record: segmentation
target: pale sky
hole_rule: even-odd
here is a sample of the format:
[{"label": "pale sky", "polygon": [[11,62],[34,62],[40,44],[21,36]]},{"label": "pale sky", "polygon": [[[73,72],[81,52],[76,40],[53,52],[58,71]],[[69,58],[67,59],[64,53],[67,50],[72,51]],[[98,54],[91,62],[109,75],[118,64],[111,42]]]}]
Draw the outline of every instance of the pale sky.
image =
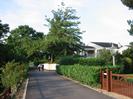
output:
[{"label": "pale sky", "polygon": [[46,14],[50,18],[52,14],[50,10],[57,9],[61,2],[64,1],[67,7],[68,6],[74,8],[77,12],[77,16],[81,17],[80,18],[79,20],[81,23],[79,27],[80,27],[81,31],[86,31],[82,36],[82,41],[87,44],[92,41],[93,42],[107,42],[120,43],[123,45],[125,45],[133,41],[133,36],[130,36],[128,32],[127,33],[127,29],[129,29],[127,22],[128,19],[133,19],[133,10],[129,10],[127,7],[122,4],[120,0],[0,0],[0,20],[2,20],[2,23],[7,23],[9,24],[11,29],[13,29],[19,26],[20,25],[28,25],[38,31],[43,32],[47,35],[48,29],[49,28],[43,25],[46,24],[45,17]]}]

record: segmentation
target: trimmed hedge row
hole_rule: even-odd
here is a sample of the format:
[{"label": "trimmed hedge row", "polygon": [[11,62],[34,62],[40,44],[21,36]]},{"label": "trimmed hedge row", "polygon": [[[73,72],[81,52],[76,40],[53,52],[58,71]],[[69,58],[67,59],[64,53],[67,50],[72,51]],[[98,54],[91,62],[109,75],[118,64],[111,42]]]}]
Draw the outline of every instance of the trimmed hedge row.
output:
[{"label": "trimmed hedge row", "polygon": [[99,58],[80,58],[82,57],[78,58],[80,57],[76,58],[72,56],[65,56],[67,57],[62,57],[59,61],[58,63],[61,65],[71,65],[78,64],[82,65],[95,66],[104,66],[106,64],[105,61]]},{"label": "trimmed hedge row", "polygon": [[77,65],[68,65],[70,66],[66,65],[68,66],[63,65],[65,66],[61,65],[63,66],[58,66],[57,69],[57,73],[63,75],[64,75],[73,79],[79,81],[83,83],[91,86],[98,87],[100,83],[100,67],[96,67],[90,66],[92,67]]},{"label": "trimmed hedge row", "polygon": [[107,68],[112,70],[113,68],[113,73],[120,73],[120,69],[119,68],[121,67],[117,66],[110,66],[106,67],[108,66],[103,67],[97,66],[85,66],[76,64],[74,65],[63,65],[57,66],[57,70],[56,68],[57,73],[68,77],[81,82],[81,83],[89,85],[93,87],[99,87],[100,83],[100,72],[101,68],[103,70],[107,69]]},{"label": "trimmed hedge row", "polygon": [[78,64],[82,65],[95,66],[104,66],[105,65],[105,61],[99,58],[79,58],[78,60]]}]

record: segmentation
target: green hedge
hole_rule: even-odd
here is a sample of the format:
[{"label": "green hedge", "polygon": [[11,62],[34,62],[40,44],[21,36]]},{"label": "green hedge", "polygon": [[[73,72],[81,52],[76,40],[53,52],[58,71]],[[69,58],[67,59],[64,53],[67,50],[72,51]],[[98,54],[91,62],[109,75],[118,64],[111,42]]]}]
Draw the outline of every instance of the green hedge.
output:
[{"label": "green hedge", "polygon": [[98,87],[100,84],[100,72],[101,68],[103,70],[107,69],[107,68],[112,70],[113,67],[113,73],[120,73],[120,71],[119,66],[110,66],[106,67],[105,65],[105,67],[95,66],[85,66],[76,64],[74,65],[63,65],[57,66],[57,70],[56,68],[57,73],[68,77],[81,82],[81,83],[89,85],[93,87]]},{"label": "green hedge", "polygon": [[81,58],[77,57],[69,56],[64,56],[66,57],[62,57],[59,61],[58,64],[63,65],[72,65],[77,64],[91,66],[105,66],[106,62],[105,64],[105,61],[99,58],[83,58],[79,57]]},{"label": "green hedge", "polygon": [[72,65],[76,63],[77,65],[78,61],[78,58],[76,58],[72,56],[63,56],[65,57],[61,57],[58,61],[58,64],[63,65]]},{"label": "green hedge", "polygon": [[60,75],[64,75],[71,78],[81,82],[88,85],[96,87],[100,84],[100,67],[96,67],[90,66],[92,67],[77,65],[71,65],[67,66],[63,65],[65,66],[58,66],[57,69],[57,73],[62,74]]},{"label": "green hedge", "polygon": [[104,66],[105,65],[105,61],[99,58],[78,58],[78,64],[82,65],[93,66]]},{"label": "green hedge", "polygon": [[1,77],[2,85],[6,88],[11,88],[13,93],[14,92],[17,90],[17,89],[19,85],[20,85],[27,75],[28,70],[28,66],[25,66],[25,64],[21,64],[14,61],[10,61],[12,62],[8,62],[5,66],[6,67],[2,68],[2,72]]}]

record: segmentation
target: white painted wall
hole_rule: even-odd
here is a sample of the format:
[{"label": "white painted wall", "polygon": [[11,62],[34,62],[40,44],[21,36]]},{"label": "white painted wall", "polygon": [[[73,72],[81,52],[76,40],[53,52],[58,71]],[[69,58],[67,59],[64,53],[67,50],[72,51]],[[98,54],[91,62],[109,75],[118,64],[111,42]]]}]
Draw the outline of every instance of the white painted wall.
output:
[{"label": "white painted wall", "polygon": [[130,47],[126,46],[121,47],[118,51],[121,55],[125,49],[126,50]]},{"label": "white painted wall", "polygon": [[59,64],[54,64],[44,63],[43,66],[44,64],[44,69],[47,70],[56,70],[56,66]]}]

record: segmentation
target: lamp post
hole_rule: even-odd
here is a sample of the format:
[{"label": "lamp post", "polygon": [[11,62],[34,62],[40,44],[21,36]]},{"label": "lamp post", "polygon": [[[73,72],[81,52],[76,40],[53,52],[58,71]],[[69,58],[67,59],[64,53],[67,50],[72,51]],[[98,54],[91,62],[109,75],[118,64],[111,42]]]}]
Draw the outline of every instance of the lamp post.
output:
[{"label": "lamp post", "polygon": [[113,66],[115,66],[115,57],[116,51],[112,43],[111,54],[112,54]]}]

